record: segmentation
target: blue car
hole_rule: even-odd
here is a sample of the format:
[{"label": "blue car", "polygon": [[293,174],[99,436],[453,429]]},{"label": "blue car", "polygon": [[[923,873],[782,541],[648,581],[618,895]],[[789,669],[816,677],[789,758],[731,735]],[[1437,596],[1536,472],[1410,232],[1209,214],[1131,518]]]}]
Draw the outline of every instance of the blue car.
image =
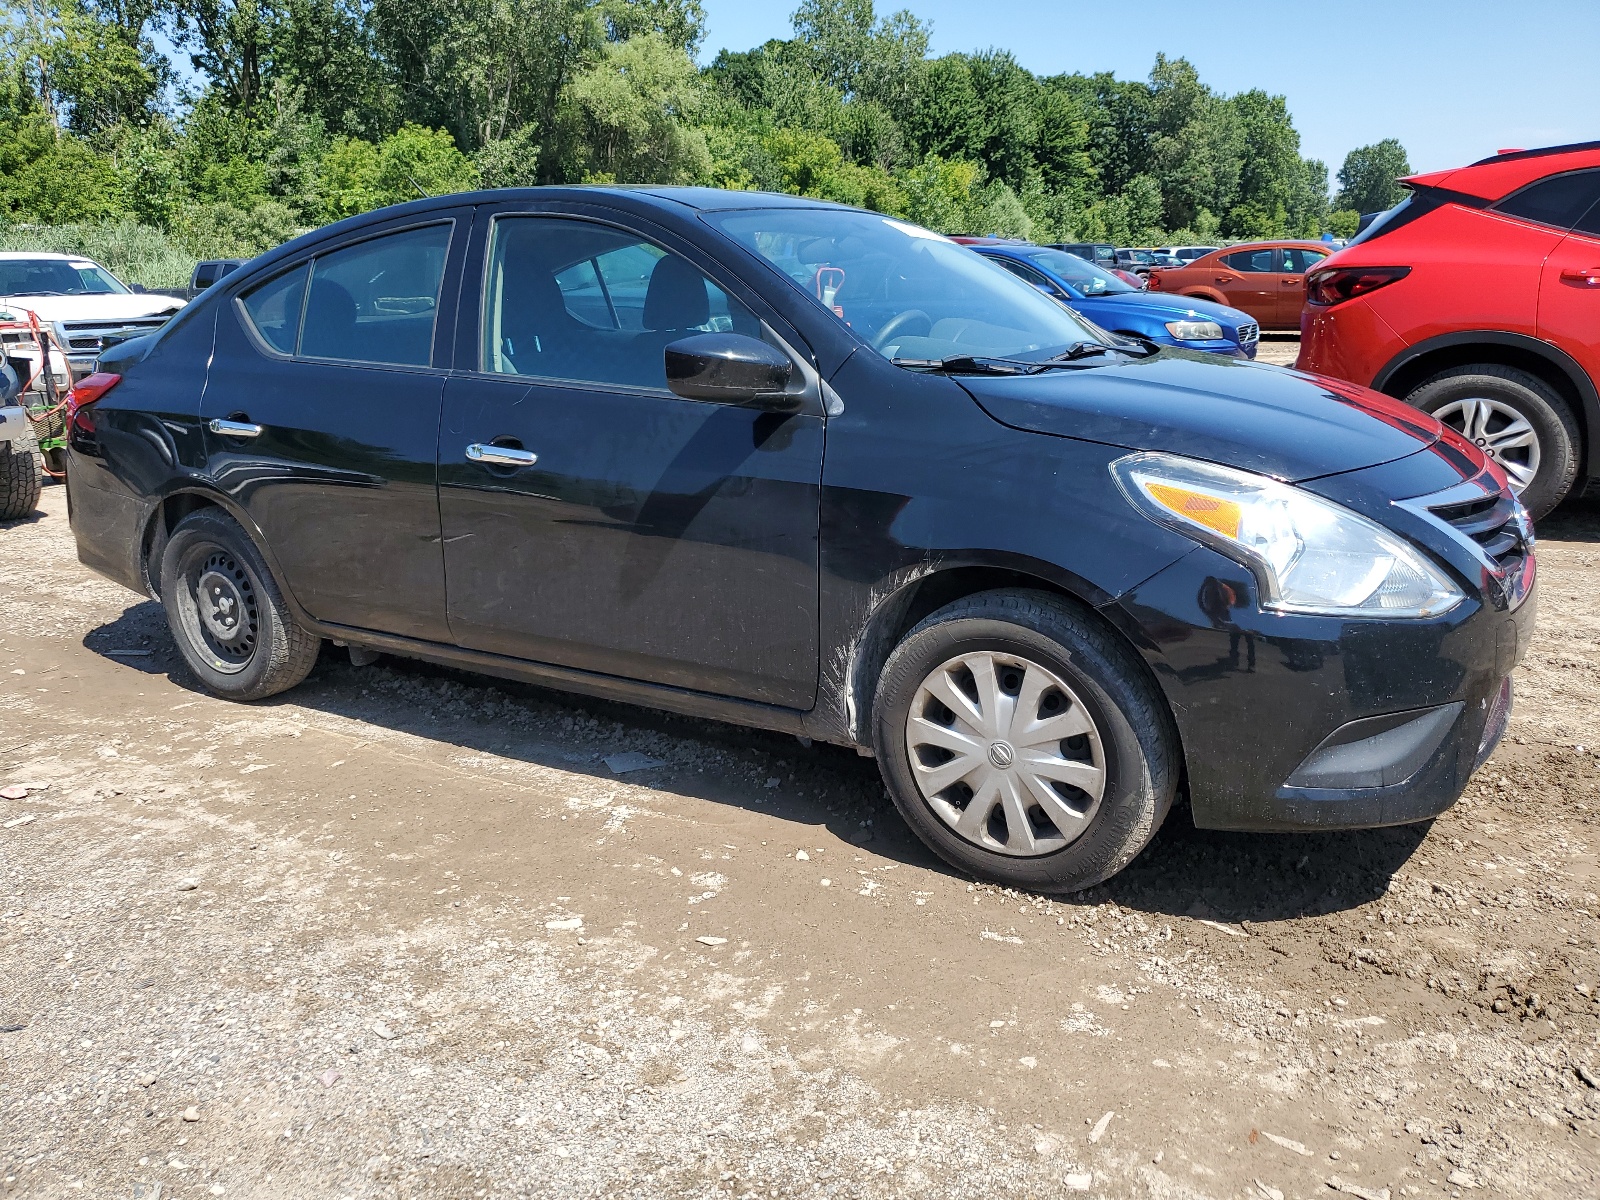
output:
[{"label": "blue car", "polygon": [[1194,297],[1154,294],[1135,288],[1104,269],[1067,252],[1044,246],[1019,243],[969,243],[969,247],[1049,294],[1103,329],[1142,337],[1161,345],[1251,359],[1256,355],[1260,329],[1254,318],[1240,310]]}]

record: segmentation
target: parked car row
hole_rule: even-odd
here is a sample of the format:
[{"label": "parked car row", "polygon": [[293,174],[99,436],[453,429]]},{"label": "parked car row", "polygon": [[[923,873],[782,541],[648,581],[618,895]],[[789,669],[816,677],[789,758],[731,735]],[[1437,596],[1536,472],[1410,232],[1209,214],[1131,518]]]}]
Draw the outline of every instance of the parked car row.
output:
[{"label": "parked car row", "polygon": [[71,519],[83,562],[162,603],[179,653],[201,687],[242,702],[274,695],[304,680],[325,642],[423,659],[835,743],[875,757],[893,803],[930,849],[964,871],[1030,889],[1078,889],[1113,875],[1139,853],[1181,793],[1205,828],[1321,830],[1423,821],[1452,805],[1506,728],[1512,672],[1533,631],[1532,529],[1495,461],[1432,418],[1363,388],[1250,362],[1240,333],[1202,354],[1100,327],[1161,304],[1163,325],[1222,323],[1225,314],[1186,296],[1126,294],[1089,263],[1041,246],[957,243],[902,221],[805,198],[696,188],[523,188],[424,199],[316,230],[221,277],[157,333],[110,348],[72,394],[67,472]]},{"label": "parked car row", "polygon": [[1161,345],[1254,359],[1259,339],[1259,326],[1249,315],[1234,308],[1201,299],[1158,296],[1130,284],[1108,270],[1057,247],[1009,241],[965,237],[957,239],[1107,331],[1125,336],[1146,339]]}]

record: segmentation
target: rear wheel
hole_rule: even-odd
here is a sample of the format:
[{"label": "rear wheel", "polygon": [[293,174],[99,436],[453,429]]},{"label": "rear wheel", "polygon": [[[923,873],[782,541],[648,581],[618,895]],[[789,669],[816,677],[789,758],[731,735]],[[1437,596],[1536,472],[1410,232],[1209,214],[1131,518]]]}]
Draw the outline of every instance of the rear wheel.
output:
[{"label": "rear wheel", "polygon": [[965,872],[1016,886],[1042,891],[1075,891],[1104,880],[1126,866],[1148,842],[1167,815],[1176,785],[1178,762],[1177,734],[1160,695],[1141,662],[1105,628],[1057,597],[1037,592],[997,591],[957,601],[920,622],[893,652],[880,678],[874,709],[874,743],[886,785],[906,821],[934,852]]},{"label": "rear wheel", "polygon": [[16,520],[33,513],[37,507],[41,490],[41,476],[38,460],[30,446],[18,441],[0,443],[0,520]]},{"label": "rear wheel", "polygon": [[163,551],[160,577],[162,598],[171,631],[187,665],[205,689],[224,698],[243,701],[260,699],[294,687],[310,672],[320,648],[320,638],[298,625],[255,547],[238,523],[219,511],[205,510],[187,516],[172,533]]},{"label": "rear wheel", "polygon": [[1455,429],[1504,468],[1512,487],[1536,520],[1552,511],[1570,491],[1578,473],[1580,438],[1575,418],[1565,400],[1541,379],[1522,371],[1496,364],[1474,364],[1435,374],[1406,397],[1407,402]]}]

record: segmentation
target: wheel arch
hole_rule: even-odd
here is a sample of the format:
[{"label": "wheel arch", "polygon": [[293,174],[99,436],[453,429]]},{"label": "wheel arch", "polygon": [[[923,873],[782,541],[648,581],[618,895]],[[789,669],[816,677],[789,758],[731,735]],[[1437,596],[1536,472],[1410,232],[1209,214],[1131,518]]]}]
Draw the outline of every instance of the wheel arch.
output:
[{"label": "wheel arch", "polygon": [[167,540],[181,521],[193,513],[206,509],[216,509],[236,522],[253,544],[272,574],[274,583],[297,617],[309,626],[313,620],[302,608],[287,585],[279,563],[261,532],[245,511],[224,493],[208,487],[180,485],[162,494],[153,505],[142,532],[139,555],[139,567],[147,592],[152,598],[160,600],[160,561]]},{"label": "wheel arch", "polygon": [[1481,363],[1520,369],[1546,383],[1567,401],[1580,428],[1582,476],[1575,486],[1574,495],[1586,478],[1600,477],[1600,392],[1583,368],[1560,348],[1529,335],[1487,329],[1446,334],[1417,343],[1398,354],[1377,373],[1370,386],[1401,400],[1436,373],[1453,368]]},{"label": "wheel arch", "polygon": [[[1147,658],[1127,631],[1100,610],[1114,598],[1086,580],[1032,559],[999,558],[962,561],[947,560],[894,574],[872,589],[873,599],[851,643],[837,653],[833,671],[824,671],[825,683],[831,686],[836,704],[819,705],[819,709],[832,708],[845,741],[858,747],[870,747],[872,714],[879,677],[891,653],[910,630],[929,615],[952,602],[984,592],[1008,589],[1044,592],[1064,600],[1111,633],[1148,672]],[[1166,704],[1164,692],[1150,671],[1157,692]]]},{"label": "wheel arch", "polygon": [[1233,307],[1218,290],[1202,287],[1181,288],[1176,294],[1180,296],[1184,296],[1203,299],[1230,307]]}]

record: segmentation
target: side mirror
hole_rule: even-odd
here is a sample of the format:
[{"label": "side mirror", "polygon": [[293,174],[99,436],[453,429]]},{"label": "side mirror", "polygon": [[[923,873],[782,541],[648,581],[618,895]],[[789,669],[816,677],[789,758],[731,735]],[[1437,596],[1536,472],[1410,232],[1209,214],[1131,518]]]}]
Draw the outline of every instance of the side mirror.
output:
[{"label": "side mirror", "polygon": [[790,359],[771,345],[751,337],[730,333],[703,333],[684,338],[665,346],[665,371],[669,390],[686,399],[743,405],[781,412],[794,412],[803,404],[800,396],[786,392],[794,369]]}]

